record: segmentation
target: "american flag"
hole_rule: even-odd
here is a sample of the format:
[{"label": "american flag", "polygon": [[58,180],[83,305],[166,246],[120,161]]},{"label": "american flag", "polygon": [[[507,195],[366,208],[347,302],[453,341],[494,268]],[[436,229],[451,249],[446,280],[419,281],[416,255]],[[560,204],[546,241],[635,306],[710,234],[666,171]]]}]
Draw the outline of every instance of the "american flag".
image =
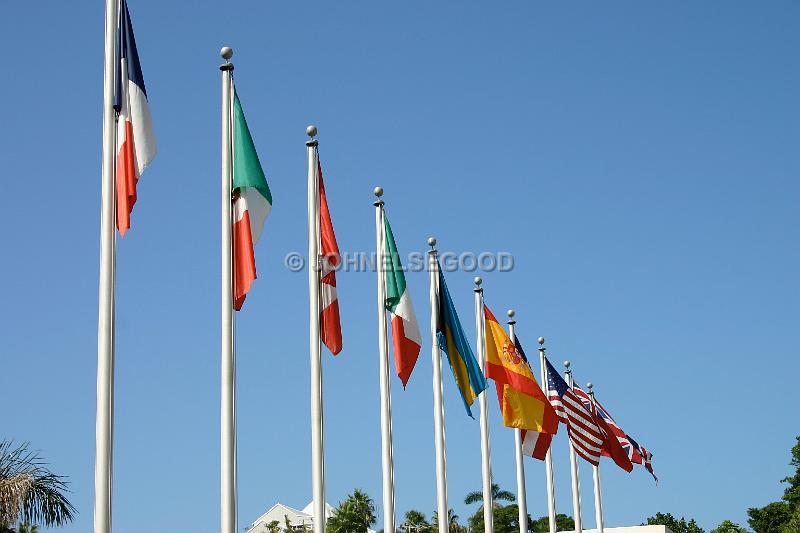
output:
[{"label": "american flag", "polygon": [[604,436],[601,430],[595,422],[591,413],[583,404],[581,400],[547,360],[546,360],[548,388],[548,397],[561,421],[567,425],[568,434],[576,453],[593,465],[598,465],[604,442]]}]

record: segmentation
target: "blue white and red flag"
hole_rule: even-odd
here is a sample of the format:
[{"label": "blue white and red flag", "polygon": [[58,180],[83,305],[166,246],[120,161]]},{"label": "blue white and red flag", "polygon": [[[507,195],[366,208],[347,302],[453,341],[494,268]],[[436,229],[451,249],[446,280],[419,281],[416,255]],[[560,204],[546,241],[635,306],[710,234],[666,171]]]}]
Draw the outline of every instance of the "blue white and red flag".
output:
[{"label": "blue white and red flag", "polygon": [[117,156],[116,175],[116,210],[117,228],[122,236],[130,227],[130,215],[137,198],[136,186],[140,175],[155,156],[156,146],[145,86],[130,17],[126,0],[120,0],[117,34],[116,83],[114,106],[118,114],[116,141]]}]

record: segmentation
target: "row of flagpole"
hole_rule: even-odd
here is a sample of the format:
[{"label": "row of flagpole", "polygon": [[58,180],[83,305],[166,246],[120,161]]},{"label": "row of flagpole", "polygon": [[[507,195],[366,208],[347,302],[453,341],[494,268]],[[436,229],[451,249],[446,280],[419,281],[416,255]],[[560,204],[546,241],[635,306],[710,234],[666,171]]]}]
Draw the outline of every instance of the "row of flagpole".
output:
[{"label": "row of flagpole", "polygon": [[[115,276],[115,218],[121,234],[129,227],[130,212],[136,200],[135,186],[140,173],[155,153],[144,86],[125,0],[106,0],[104,79],[102,185],[100,245],[94,533],[110,533],[112,520]],[[220,52],[225,62],[221,67],[221,388],[220,449],[221,533],[237,532],[236,366],[234,309],[239,310],[255,274],[255,262],[243,264],[240,247],[243,239],[250,253],[273,202],[233,85],[232,48],[226,47]],[[324,422],[321,347],[323,341],[335,355],[341,348],[341,332],[331,337],[329,318],[339,323],[334,280],[326,266],[331,249],[339,259],[323,188],[316,127],[307,127],[308,201],[310,409],[314,533],[325,532]],[[377,282],[382,475],[384,531],[395,531],[395,507],[390,368],[387,319],[387,280],[383,274],[388,256],[387,227],[381,188],[375,188],[376,244],[379,269]],[[430,283],[433,403],[439,533],[448,532],[448,513],[442,367],[442,354],[452,339],[441,317],[454,312],[451,301],[441,299],[444,281],[439,270],[435,239],[430,238],[428,255]],[[493,512],[488,407],[484,374],[488,375],[483,291],[479,277],[474,290],[478,344],[477,371],[480,383],[472,383],[474,376],[465,377],[471,397],[468,402],[463,383],[459,383],[467,411],[476,397],[479,401],[485,531],[493,533]],[[521,532],[528,530],[523,455],[523,431],[517,427],[514,436]],[[545,457],[550,533],[555,533],[555,503],[550,448]],[[577,531],[581,531],[579,480],[574,446],[570,443],[573,489],[573,508]],[[414,342],[419,346],[403,378],[398,357],[399,346],[394,325],[392,321],[398,372],[405,386],[421,345],[421,338]],[[598,528],[602,531],[599,468],[593,467]],[[545,351],[540,337],[540,361],[545,395],[548,387]],[[509,311],[509,338],[515,339],[515,320]],[[250,160],[239,170],[238,152]],[[144,132],[136,138],[140,143],[134,146],[132,131]],[[413,341],[420,332],[408,331],[406,337]],[[418,330],[412,308],[411,325]],[[464,337],[456,315],[457,333]],[[256,197],[265,203],[259,212]],[[567,371],[567,380],[572,388],[571,372]]]}]

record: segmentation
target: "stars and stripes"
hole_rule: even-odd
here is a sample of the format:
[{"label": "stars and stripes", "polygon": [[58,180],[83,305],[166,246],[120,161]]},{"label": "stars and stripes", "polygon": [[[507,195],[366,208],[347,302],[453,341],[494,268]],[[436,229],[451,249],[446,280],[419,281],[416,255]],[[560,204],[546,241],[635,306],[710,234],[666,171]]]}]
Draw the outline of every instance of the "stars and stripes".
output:
[{"label": "stars and stripes", "polygon": [[590,412],[571,388],[552,366],[549,361],[546,361],[548,388],[548,397],[560,420],[567,425],[568,434],[576,453],[593,465],[598,465],[604,442],[604,436]]}]

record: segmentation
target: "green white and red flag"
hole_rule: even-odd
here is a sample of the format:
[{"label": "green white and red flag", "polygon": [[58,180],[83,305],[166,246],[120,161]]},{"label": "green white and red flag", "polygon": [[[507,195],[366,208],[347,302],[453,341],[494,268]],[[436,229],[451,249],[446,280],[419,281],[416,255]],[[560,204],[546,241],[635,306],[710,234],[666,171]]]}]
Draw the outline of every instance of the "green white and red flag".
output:
[{"label": "green white and red flag", "polygon": [[253,281],[257,278],[254,250],[254,246],[260,238],[265,221],[271,210],[273,200],[246,121],[238,95],[234,89],[232,116],[233,154],[233,225],[232,240],[234,310],[240,310]]},{"label": "green white and red flag", "polygon": [[406,280],[393,234],[388,220],[384,214],[385,265],[384,269],[386,293],[385,306],[391,315],[392,336],[397,374],[405,387],[409,379],[419,355],[422,341],[419,326],[414,312],[410,294],[407,287]]}]

